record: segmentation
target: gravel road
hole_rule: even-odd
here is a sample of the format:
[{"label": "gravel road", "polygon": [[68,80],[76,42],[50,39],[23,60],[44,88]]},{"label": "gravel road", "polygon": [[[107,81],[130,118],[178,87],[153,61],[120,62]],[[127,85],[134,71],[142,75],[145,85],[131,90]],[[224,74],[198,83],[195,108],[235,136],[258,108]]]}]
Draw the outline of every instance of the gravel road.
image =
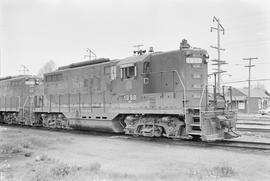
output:
[{"label": "gravel road", "polygon": [[[118,136],[87,134],[77,134],[61,132],[0,126],[0,180],[96,180],[104,181],[111,180],[179,180],[270,180],[270,152],[254,152],[243,150],[234,150],[215,148],[199,148],[187,146],[165,144],[148,141],[137,141],[126,136]],[[252,137],[251,133],[247,136]]]}]

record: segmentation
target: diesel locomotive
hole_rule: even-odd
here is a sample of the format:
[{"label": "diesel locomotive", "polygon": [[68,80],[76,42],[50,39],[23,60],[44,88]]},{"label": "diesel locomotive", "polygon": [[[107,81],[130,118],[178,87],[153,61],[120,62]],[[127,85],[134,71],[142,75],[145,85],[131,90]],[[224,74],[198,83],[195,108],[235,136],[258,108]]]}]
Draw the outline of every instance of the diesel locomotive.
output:
[{"label": "diesel locomotive", "polygon": [[52,128],[98,130],[153,137],[186,138],[200,138],[205,141],[226,139],[235,137],[236,112],[227,106],[229,102],[224,94],[216,91],[216,86],[212,90],[208,85],[208,67],[207,62],[209,57],[206,50],[191,47],[184,39],[180,45],[179,49],[165,52],[143,51],[135,51],[133,56],[122,59],[116,59],[112,60],[103,58],[76,63],[60,67],[55,71],[45,74],[42,78],[29,75],[22,75],[0,79],[0,122],[10,124],[19,124]]}]

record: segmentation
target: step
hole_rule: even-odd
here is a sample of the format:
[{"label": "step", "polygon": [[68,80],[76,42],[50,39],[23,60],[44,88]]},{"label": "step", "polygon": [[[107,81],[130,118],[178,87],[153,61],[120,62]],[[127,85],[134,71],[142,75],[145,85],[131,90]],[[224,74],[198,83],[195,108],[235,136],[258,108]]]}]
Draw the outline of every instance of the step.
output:
[{"label": "step", "polygon": [[193,135],[201,135],[201,131],[196,131],[192,130],[191,132],[190,130],[188,134]]},{"label": "step", "polygon": [[200,124],[198,123],[191,123],[190,126],[200,126]]}]

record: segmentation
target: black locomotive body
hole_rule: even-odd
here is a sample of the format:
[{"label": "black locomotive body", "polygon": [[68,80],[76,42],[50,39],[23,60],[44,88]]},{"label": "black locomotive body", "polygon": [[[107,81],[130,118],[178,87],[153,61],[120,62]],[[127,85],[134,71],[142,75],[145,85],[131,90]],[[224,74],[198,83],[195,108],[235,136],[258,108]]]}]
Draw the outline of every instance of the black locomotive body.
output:
[{"label": "black locomotive body", "polygon": [[[178,50],[163,52],[153,52],[136,55],[123,59],[110,60],[106,59],[99,59],[77,63],[66,66],[60,67],[55,71],[44,75],[43,81],[37,77],[25,76],[20,77],[24,83],[20,84],[23,88],[23,94],[15,91],[21,89],[10,86],[18,77],[0,80],[0,86],[1,102],[0,106],[2,122],[63,128],[87,129],[117,132],[122,132],[126,134],[160,137],[183,138],[199,137],[204,140],[218,140],[232,137],[232,132],[235,128],[236,113],[225,106],[227,102],[224,95],[219,94],[219,100],[216,93],[213,100],[209,100],[209,95],[207,62],[208,56],[206,50],[195,48],[191,48],[184,42]],[[34,84],[27,83],[26,79],[34,79]],[[7,104],[7,100],[16,100],[17,101]]]}]

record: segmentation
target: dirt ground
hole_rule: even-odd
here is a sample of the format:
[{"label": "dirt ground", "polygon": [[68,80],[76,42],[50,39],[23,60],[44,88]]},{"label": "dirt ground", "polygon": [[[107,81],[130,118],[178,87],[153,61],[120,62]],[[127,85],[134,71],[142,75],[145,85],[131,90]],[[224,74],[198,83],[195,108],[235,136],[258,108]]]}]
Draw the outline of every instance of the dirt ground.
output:
[{"label": "dirt ground", "polygon": [[[40,181],[51,180],[88,180],[92,181],[129,180],[133,181],[138,180],[163,180],[167,181],[180,180],[186,181],[193,180],[230,180],[257,181],[270,180],[270,152],[215,148],[201,148],[188,146],[174,145],[148,141],[137,141],[124,136],[119,136],[87,134],[83,134],[19,128],[0,126],[0,181],[29,181],[36,180]],[[243,138],[249,138],[270,140],[270,134],[266,133],[256,134],[258,133],[243,133]]]}]

